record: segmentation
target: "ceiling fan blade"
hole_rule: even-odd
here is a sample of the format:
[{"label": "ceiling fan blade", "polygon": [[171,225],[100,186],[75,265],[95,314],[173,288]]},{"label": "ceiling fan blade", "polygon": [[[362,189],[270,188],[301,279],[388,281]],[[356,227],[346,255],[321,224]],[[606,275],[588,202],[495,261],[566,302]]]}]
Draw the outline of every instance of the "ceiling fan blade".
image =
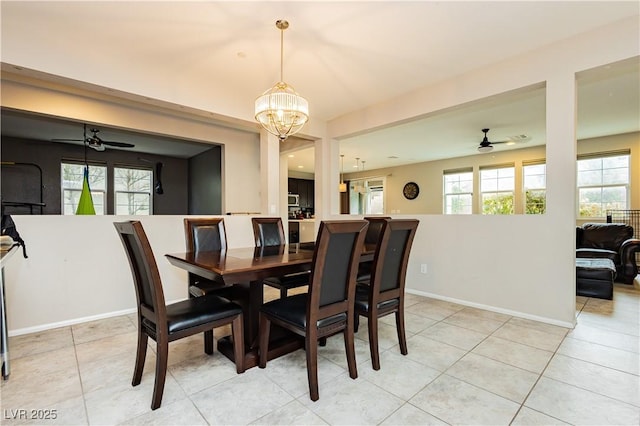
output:
[{"label": "ceiling fan blade", "polygon": [[117,147],[127,148],[131,148],[135,147],[135,145],[128,143],[121,142],[107,141],[101,141],[102,144],[105,145]]},{"label": "ceiling fan blade", "polygon": [[56,139],[51,139],[51,141],[56,142],[81,142],[84,140],[80,139],[72,139],[58,138],[54,138]]}]

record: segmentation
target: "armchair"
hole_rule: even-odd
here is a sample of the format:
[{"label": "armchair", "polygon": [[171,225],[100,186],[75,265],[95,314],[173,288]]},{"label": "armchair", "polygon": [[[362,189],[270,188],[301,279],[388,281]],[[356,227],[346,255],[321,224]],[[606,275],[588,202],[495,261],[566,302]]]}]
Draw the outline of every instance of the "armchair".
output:
[{"label": "armchair", "polygon": [[616,268],[616,281],[628,284],[632,284],[638,273],[638,267],[635,257],[636,252],[640,252],[640,239],[633,239],[633,227],[622,223],[586,223],[576,228],[576,258],[604,258],[612,260]]}]

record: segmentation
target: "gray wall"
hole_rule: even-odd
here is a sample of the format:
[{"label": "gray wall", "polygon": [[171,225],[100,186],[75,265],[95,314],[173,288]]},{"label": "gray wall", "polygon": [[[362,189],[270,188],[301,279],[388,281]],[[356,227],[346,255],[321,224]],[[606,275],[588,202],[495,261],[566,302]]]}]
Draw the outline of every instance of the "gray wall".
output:
[{"label": "gray wall", "polygon": [[192,215],[218,215],[222,214],[222,198],[221,147],[217,146],[211,149],[189,159],[189,208],[188,213]]},{"label": "gray wall", "polygon": [[[103,153],[87,148],[87,161],[107,165],[108,182],[112,182],[113,165],[124,165],[153,169],[155,186],[155,163],[163,162],[162,177],[163,195],[153,193],[153,213],[157,215],[168,214],[175,215],[188,214],[188,176],[189,160],[107,148]],[[43,210],[43,214],[61,214],[60,164],[64,160],[84,160],[84,147],[79,145],[2,137],[1,144],[1,158],[3,162],[23,162],[34,163],[40,166],[43,172],[43,200],[46,205]],[[2,201],[39,202],[40,196],[37,169],[32,167],[21,167],[2,165],[0,172]],[[109,194],[107,199],[108,213],[113,215],[113,194]],[[30,213],[24,209],[7,208],[7,212],[13,214]],[[39,209],[34,209],[34,213],[39,213]]]}]

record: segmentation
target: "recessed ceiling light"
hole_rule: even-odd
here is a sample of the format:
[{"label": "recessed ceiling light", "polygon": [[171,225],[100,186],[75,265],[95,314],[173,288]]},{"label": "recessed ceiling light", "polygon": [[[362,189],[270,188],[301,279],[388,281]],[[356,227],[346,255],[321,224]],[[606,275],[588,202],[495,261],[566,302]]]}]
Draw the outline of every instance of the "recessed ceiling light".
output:
[{"label": "recessed ceiling light", "polygon": [[300,165],[296,166],[301,169],[305,167],[301,165]]},{"label": "recessed ceiling light", "polygon": [[398,159],[399,157],[393,155],[391,156],[386,157],[389,159]]},{"label": "recessed ceiling light", "polygon": [[289,154],[288,157],[290,158],[294,158],[294,154]]}]

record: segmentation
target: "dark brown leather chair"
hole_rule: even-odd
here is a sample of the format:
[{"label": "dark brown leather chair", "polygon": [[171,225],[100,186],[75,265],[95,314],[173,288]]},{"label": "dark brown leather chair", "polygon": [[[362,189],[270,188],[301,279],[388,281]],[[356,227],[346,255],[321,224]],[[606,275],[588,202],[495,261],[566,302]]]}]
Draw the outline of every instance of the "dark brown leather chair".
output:
[{"label": "dark brown leather chair", "polygon": [[[286,244],[284,229],[281,217],[257,217],[252,219],[252,223],[256,247],[278,246]],[[290,274],[279,277],[271,277],[267,278],[262,282],[266,285],[279,289],[281,298],[287,297],[288,290],[308,285],[310,276],[309,272],[300,272],[302,273]]]},{"label": "dark brown leather chair", "polygon": [[[383,224],[382,219],[391,219],[391,217],[381,216],[379,217],[365,217],[364,219],[369,221],[369,227],[368,227],[365,239],[365,244],[369,244],[374,245],[378,244]],[[373,261],[360,262],[358,271],[357,282],[367,282],[370,280]]]},{"label": "dark brown leather chair", "polygon": [[375,251],[371,278],[368,283],[358,283],[356,290],[355,305],[355,328],[357,332],[359,316],[364,316],[368,318],[369,341],[373,370],[380,370],[380,363],[378,345],[378,318],[395,312],[396,324],[400,350],[403,355],[408,354],[404,321],[404,302],[405,280],[409,255],[418,224],[418,220],[410,220],[370,219],[370,225],[379,225],[381,229],[380,239]]},{"label": "dark brown leather chair", "polygon": [[140,221],[128,221],[114,224],[121,239],[130,264],[137,298],[138,338],[136,359],[132,383],[133,387],[141,383],[149,337],[156,341],[156,364],[155,381],[151,406],[153,410],[160,407],[165,383],[168,355],[168,344],[173,341],[199,333],[205,333],[205,353],[213,354],[213,329],[224,325],[231,324],[234,342],[234,353],[237,373],[244,372],[244,354],[243,317],[241,307],[236,304],[214,294],[189,299],[166,305],[159,273],[152,250]]},{"label": "dark brown leather chair", "polygon": [[269,336],[272,323],[305,337],[305,346],[310,394],[311,400],[316,401],[319,397],[317,371],[318,339],[342,332],[344,336],[350,378],[357,378],[354,341],[354,301],[357,266],[363,246],[368,221],[329,221],[321,223],[312,263],[311,280],[308,293],[300,294],[268,302],[261,307],[260,318],[259,367],[265,369],[267,362]]},{"label": "dark brown leather chair", "polygon": [[[226,233],[223,218],[185,218],[184,223],[186,250],[195,252],[200,251],[223,250],[227,249],[226,240]],[[210,280],[189,272],[188,274],[189,292],[190,297],[197,297],[225,287],[225,282]]]}]

